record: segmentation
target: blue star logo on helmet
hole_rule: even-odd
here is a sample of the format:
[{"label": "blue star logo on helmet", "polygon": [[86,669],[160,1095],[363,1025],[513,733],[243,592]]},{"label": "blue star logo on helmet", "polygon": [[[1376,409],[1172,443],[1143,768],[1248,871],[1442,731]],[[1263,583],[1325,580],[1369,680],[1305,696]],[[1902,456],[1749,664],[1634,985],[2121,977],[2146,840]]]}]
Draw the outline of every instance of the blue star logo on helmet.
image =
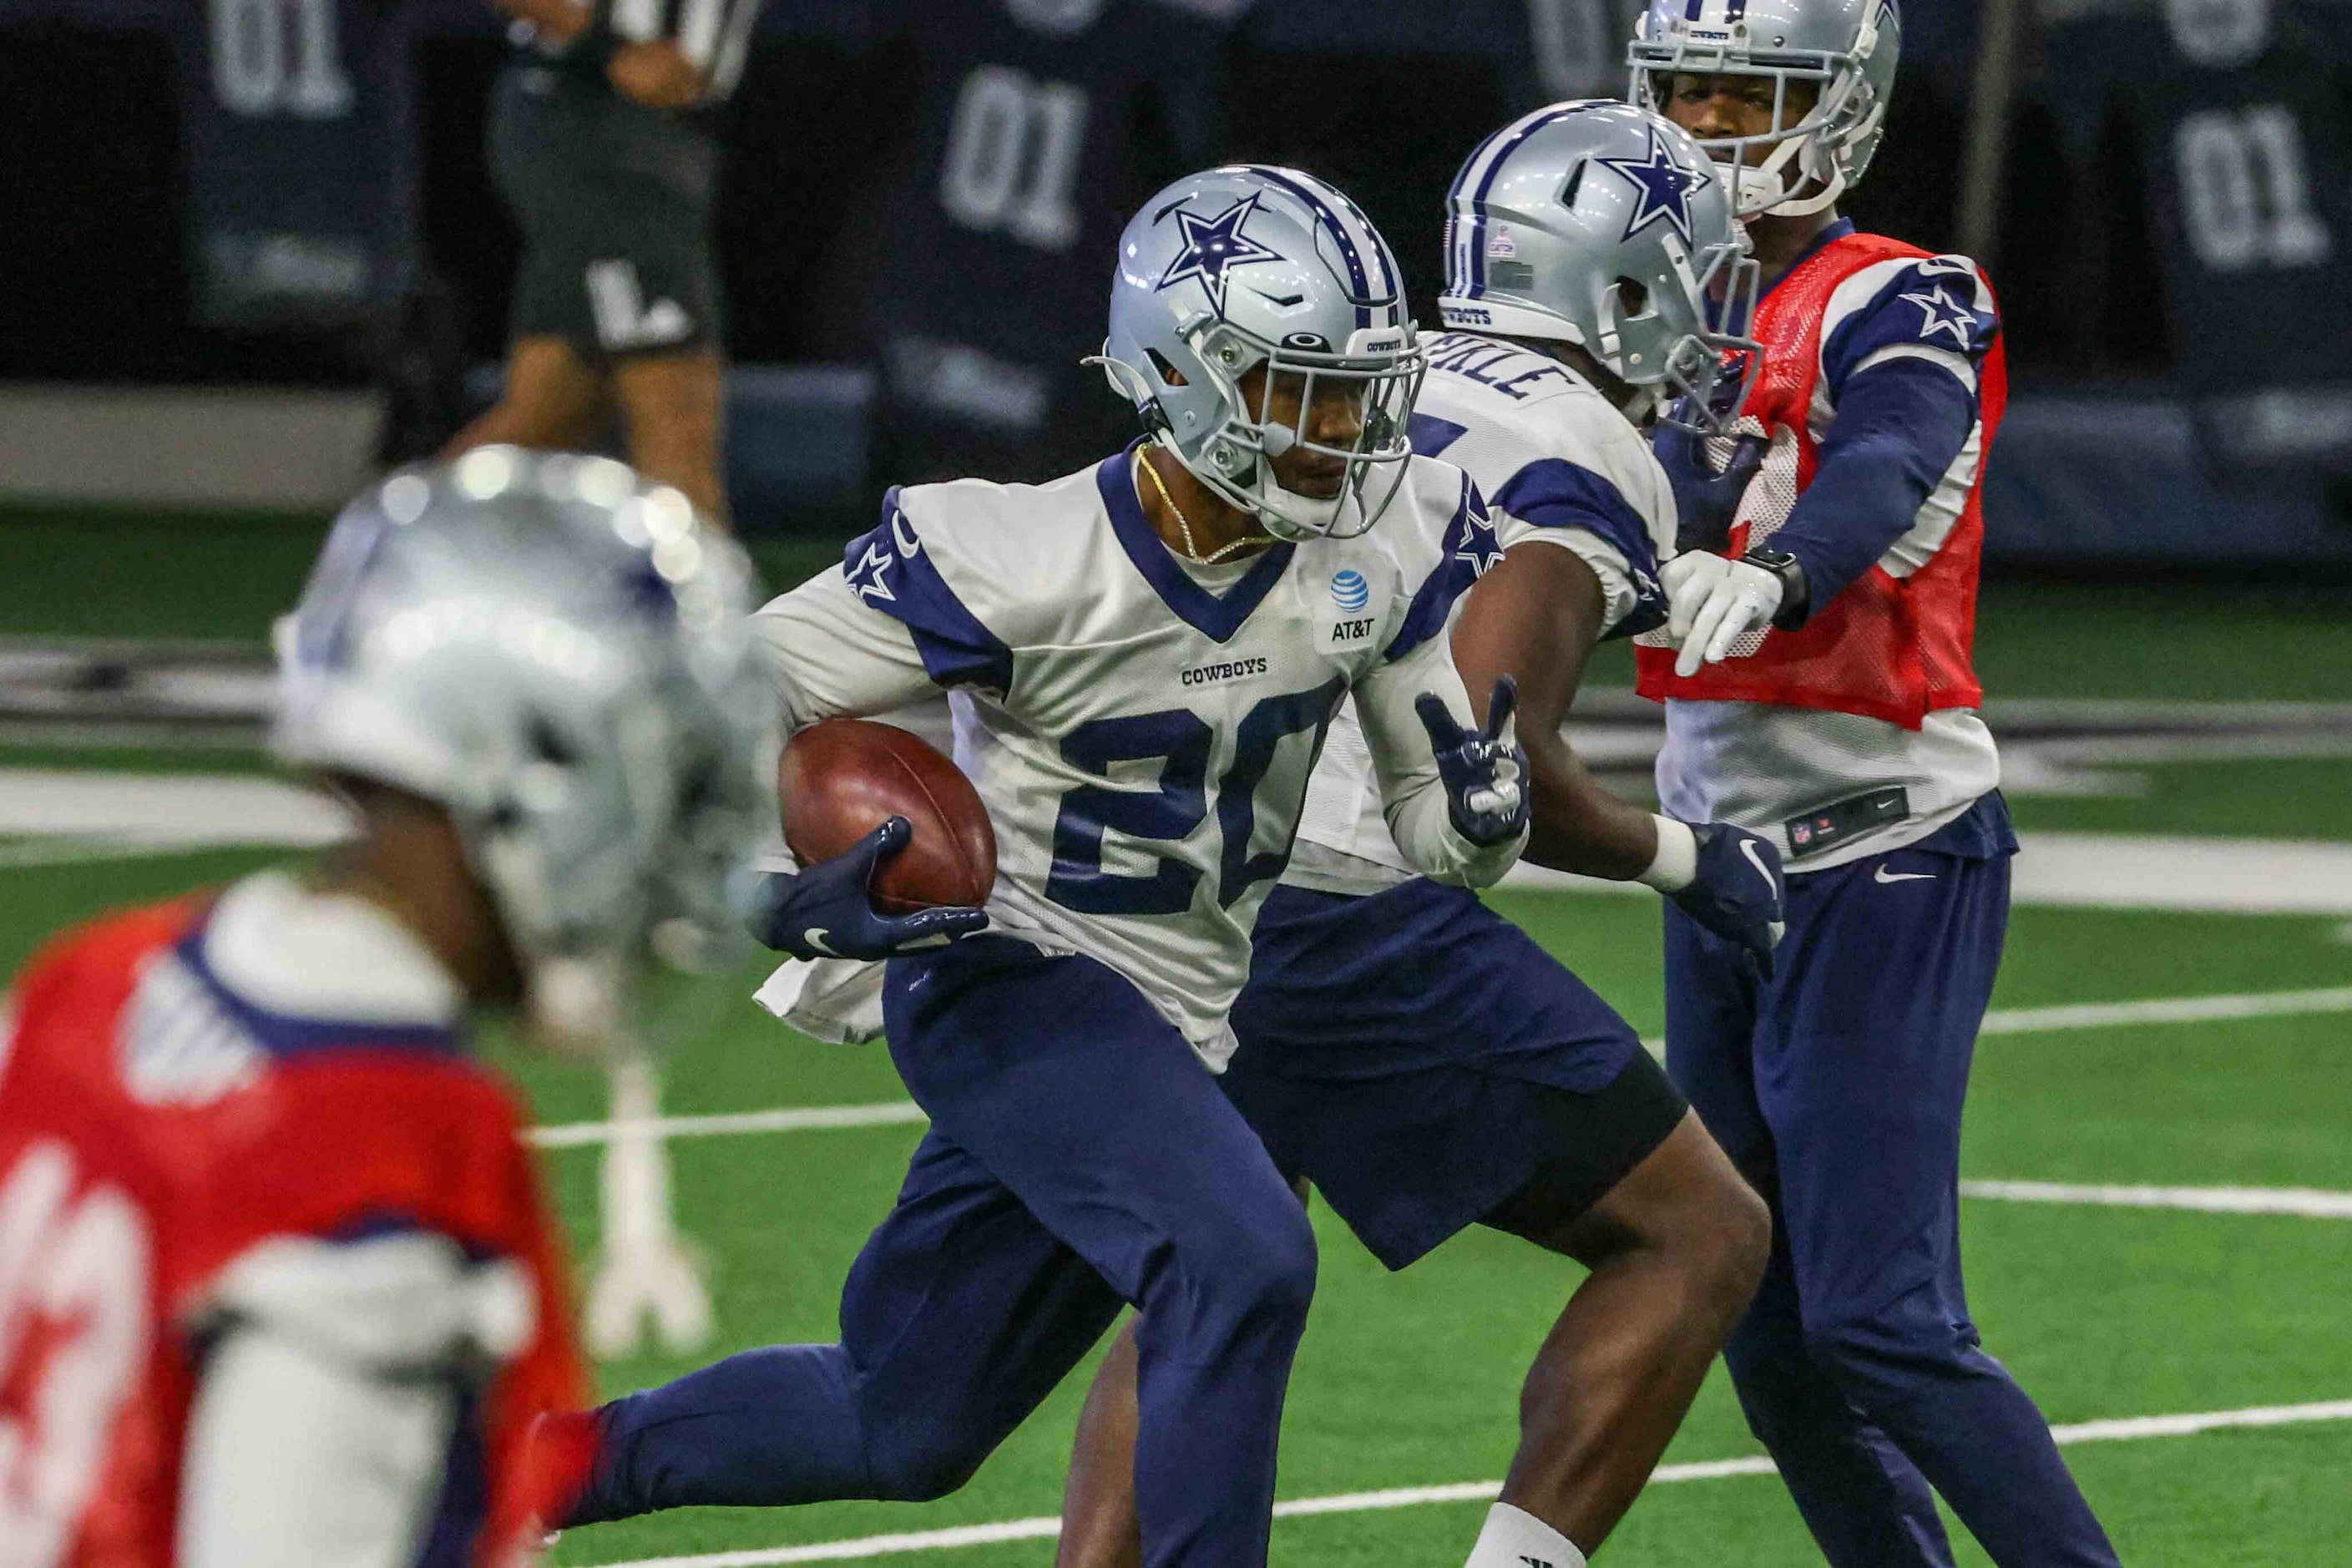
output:
[{"label": "blue star logo on helmet", "polygon": [[1227,268],[1244,263],[1282,260],[1282,255],[1256,242],[1241,231],[1247,217],[1257,209],[1258,195],[1254,191],[1214,217],[1203,218],[1180,207],[1174,212],[1184,243],[1155,287],[1155,292],[1163,291],[1189,279],[1199,280],[1219,313],[1223,313]]},{"label": "blue star logo on helmet", "polygon": [[1706,176],[1682,164],[1652,128],[1645,158],[1601,157],[1595,161],[1617,173],[1634,187],[1638,198],[1622,237],[1628,240],[1662,219],[1669,224],[1686,247],[1693,242],[1693,222],[1690,208],[1691,193],[1704,184]]},{"label": "blue star logo on helmet", "polygon": [[1341,611],[1351,614],[1361,611],[1369,604],[1370,587],[1365,576],[1354,569],[1343,569],[1334,574],[1329,584],[1333,601]]}]

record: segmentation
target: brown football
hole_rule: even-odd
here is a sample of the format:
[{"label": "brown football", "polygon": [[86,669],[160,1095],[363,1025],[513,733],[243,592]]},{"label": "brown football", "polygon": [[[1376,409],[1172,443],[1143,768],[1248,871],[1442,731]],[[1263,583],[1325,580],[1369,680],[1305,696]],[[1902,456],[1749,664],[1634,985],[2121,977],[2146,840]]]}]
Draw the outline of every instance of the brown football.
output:
[{"label": "brown football", "polygon": [[872,885],[875,906],[887,913],[904,913],[932,907],[984,905],[996,876],[996,847],[992,824],[975,788],[950,761],[914,734],[884,722],[837,718],[812,726],[794,736],[782,752],[778,776],[779,803],[786,844],[803,866],[845,852],[893,815],[907,817],[913,833],[904,850],[882,864]]}]

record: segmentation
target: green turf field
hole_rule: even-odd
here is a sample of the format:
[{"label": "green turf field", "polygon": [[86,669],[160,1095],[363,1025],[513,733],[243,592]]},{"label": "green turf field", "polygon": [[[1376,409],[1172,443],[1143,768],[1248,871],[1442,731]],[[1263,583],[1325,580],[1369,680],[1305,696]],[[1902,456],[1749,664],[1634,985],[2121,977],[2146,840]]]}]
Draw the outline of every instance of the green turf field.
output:
[{"label": "green turf field", "polygon": [[[2326,1420],[2080,1443],[2069,1458],[2129,1563],[2149,1568],[2338,1563],[2352,1526],[2352,1335],[2346,1332],[2352,1219],[1971,1197],[1963,1204],[1973,1309],[1987,1340],[2061,1425],[2347,1402]],[[2024,1010],[2149,999],[2352,989],[2352,917],[2029,907],[2017,910],[1996,1007],[2000,1023],[1981,1043],[1963,1166],[1969,1182],[2352,1191],[2352,998],[2304,1013],[2053,1028]],[[1323,1251],[1318,1302],[1292,1389],[1279,1494],[1288,1500],[1497,1477],[1513,1446],[1517,1380],[1577,1277],[1574,1267],[1494,1234],[1469,1234],[1402,1276],[1386,1276],[1318,1206]],[[1993,585],[1986,590],[1986,683],[2006,695],[2352,700],[2352,626],[2319,595]],[[894,1189],[918,1130],[893,1125],[682,1139],[673,1144],[679,1218],[709,1255],[722,1352],[780,1340],[829,1338],[842,1272]],[[299,579],[313,531],[256,521],[164,539],[150,521],[63,519],[0,528],[0,633],[256,637]],[[724,1552],[707,1568],[751,1568],[773,1549],[1052,1514],[1080,1384],[1066,1387],[955,1498],[928,1507],[843,1504],[772,1514],[709,1510],[571,1533],[556,1562],[597,1565]],[[2305,758],[2156,764],[2137,795],[2019,800],[2022,826],[2078,832],[2352,839],[2352,763]],[[681,1116],[903,1099],[883,1055],[805,1042],[764,1021],[745,998],[753,973],[687,1001],[667,1108]],[[1665,1481],[1642,1500],[1601,1561],[1790,1568],[1819,1561],[1774,1479],[1741,1475]],[[13,968],[47,930],[99,909],[232,877],[269,856],[227,851],[0,868],[0,963]],[[1496,900],[1653,1036],[1662,1030],[1655,907],[1646,900],[1508,891]],[[1275,1560],[1306,1568],[1461,1561],[1484,1506],[1460,1501],[1283,1519],[1275,1529]],[[237,771],[256,765],[249,752],[0,747],[0,766]],[[1759,1455],[1719,1375],[1668,1456],[1677,1465]],[[602,1116],[597,1079],[500,1053],[549,1124]],[[592,1145],[546,1154],[551,1184],[583,1249],[593,1240],[597,1153]],[[886,1558],[968,1568],[1044,1568],[1052,1544],[1034,1539]],[[614,1393],[676,1373],[691,1363],[654,1354],[602,1369]],[[825,551],[772,552],[780,579]]]}]

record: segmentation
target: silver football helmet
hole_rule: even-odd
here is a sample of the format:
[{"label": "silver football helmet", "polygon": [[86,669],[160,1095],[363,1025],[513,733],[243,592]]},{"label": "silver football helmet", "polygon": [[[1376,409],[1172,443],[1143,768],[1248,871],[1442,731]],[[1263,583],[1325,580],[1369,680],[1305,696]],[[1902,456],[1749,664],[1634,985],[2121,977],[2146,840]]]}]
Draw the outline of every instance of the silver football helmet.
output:
[{"label": "silver football helmet", "polygon": [[1448,195],[1447,284],[1438,307],[1447,327],[1575,343],[1638,394],[1627,414],[1639,420],[1671,399],[1673,419],[1717,432],[1736,416],[1759,357],[1743,331],[1753,318],[1760,276],[1725,191],[1696,142],[1669,121],[1628,103],[1598,100],[1557,104],[1528,114],[1488,137],[1465,163]]},{"label": "silver football helmet", "polygon": [[[1227,166],[1183,178],[1156,195],[1122,233],[1101,364],[1114,390],[1134,403],[1150,437],[1171,451],[1197,479],[1283,539],[1351,535],[1370,528],[1399,490],[1412,449],[1405,430],[1425,362],[1404,302],[1402,275],[1386,241],[1346,195],[1312,175],[1275,166]],[[1296,447],[1345,465],[1338,494],[1327,500],[1290,491],[1276,481],[1272,462]],[[1272,406],[1278,381],[1298,393],[1297,426],[1279,421]],[[1255,405],[1239,385],[1254,368],[1266,370]]]},{"label": "silver football helmet", "polygon": [[489,447],[445,466],[404,469],[362,493],[339,517],[296,610],[278,624],[281,700],[272,749],[296,764],[393,785],[445,805],[525,968],[534,1021],[549,1035],[592,1042],[612,1032],[625,977],[650,948],[709,947],[735,927],[727,891],[768,826],[773,704],[748,629],[753,576],[740,548],[703,524],[685,497],[610,459]]},{"label": "silver football helmet", "polygon": [[[1704,142],[1719,165],[1742,219],[1768,213],[1794,216],[1822,211],[1860,183],[1880,142],[1896,75],[1901,27],[1896,0],[1650,0],[1629,49],[1633,102],[1663,113],[1677,74],[1762,76],[1774,82],[1773,128],[1767,133]],[[1815,83],[1817,99],[1807,112],[1792,117],[1788,95],[1792,82]]]}]

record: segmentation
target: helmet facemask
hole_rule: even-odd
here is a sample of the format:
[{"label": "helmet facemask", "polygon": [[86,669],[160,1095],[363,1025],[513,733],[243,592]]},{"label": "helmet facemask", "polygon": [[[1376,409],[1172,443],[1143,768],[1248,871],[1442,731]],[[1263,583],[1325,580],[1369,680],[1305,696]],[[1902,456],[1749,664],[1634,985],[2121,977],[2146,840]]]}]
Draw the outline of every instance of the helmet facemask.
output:
[{"label": "helmet facemask", "polygon": [[[1744,42],[1707,42],[1676,35],[1662,38],[1638,36],[1628,50],[1633,68],[1632,98],[1639,106],[1669,118],[1676,76],[1759,78],[1774,84],[1770,128],[1751,135],[1701,139],[1738,217],[1807,216],[1827,210],[1859,181],[1874,152],[1887,106],[1868,68],[1881,38],[1875,14],[1866,18],[1851,49],[1758,49]],[[1812,85],[1815,101],[1802,114],[1791,114],[1791,88],[1801,83]]]},{"label": "helmet facemask", "polygon": [[[1296,343],[1266,345],[1224,322],[1213,322],[1191,342],[1225,416],[1195,459],[1176,452],[1197,479],[1233,504],[1253,513],[1277,539],[1349,538],[1369,531],[1398,493],[1411,452],[1406,426],[1425,370],[1425,356],[1409,330],[1360,332],[1353,352],[1328,353]],[[1294,450],[1338,466],[1338,486],[1328,498],[1291,489],[1281,483],[1276,465]],[[1254,396],[1243,384],[1257,370]]]},{"label": "helmet facemask", "polygon": [[1701,252],[1702,269],[1692,275],[1677,247],[1670,247],[1679,273],[1690,276],[1689,298],[1698,306],[1696,324],[1665,350],[1664,372],[1656,381],[1660,422],[1713,436],[1726,435],[1740,416],[1761,363],[1760,344],[1746,331],[1754,320],[1761,289],[1761,271],[1740,233],[1733,241],[1706,247]]}]

